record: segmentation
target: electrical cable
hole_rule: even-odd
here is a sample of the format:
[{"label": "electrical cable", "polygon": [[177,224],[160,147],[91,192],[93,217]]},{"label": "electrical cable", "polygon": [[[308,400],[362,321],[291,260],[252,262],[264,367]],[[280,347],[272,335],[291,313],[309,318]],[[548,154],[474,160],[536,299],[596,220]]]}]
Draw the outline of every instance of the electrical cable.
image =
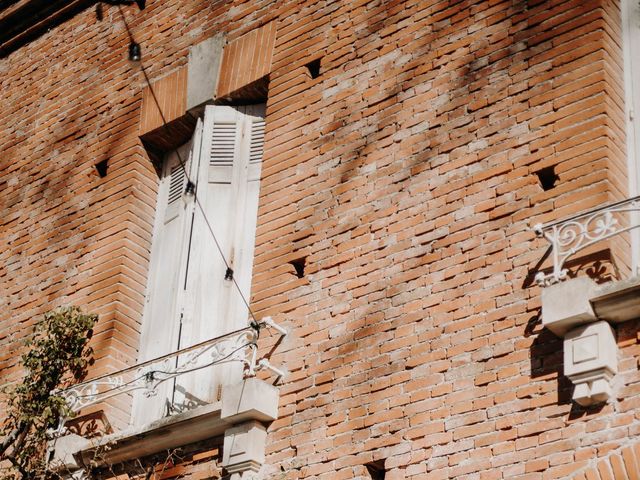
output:
[{"label": "electrical cable", "polygon": [[[181,168],[187,180],[185,191],[192,193],[195,202],[203,217],[208,230],[212,237],[214,243],[226,267],[225,279],[232,281],[235,286],[253,321],[249,324],[259,333],[260,329],[260,324],[257,319],[242,291],[232,273],[229,277],[229,272],[233,272],[225,256],[221,246],[214,232],[210,222],[200,201],[197,195],[197,191],[187,171],[186,164],[182,158],[179,149],[175,149]],[[163,123],[162,127],[170,134],[169,130],[168,123],[157,98],[144,66],[140,63],[140,67],[152,97]],[[118,9],[123,21],[128,36],[131,42],[135,42],[124,14],[120,5],[118,5]]]}]

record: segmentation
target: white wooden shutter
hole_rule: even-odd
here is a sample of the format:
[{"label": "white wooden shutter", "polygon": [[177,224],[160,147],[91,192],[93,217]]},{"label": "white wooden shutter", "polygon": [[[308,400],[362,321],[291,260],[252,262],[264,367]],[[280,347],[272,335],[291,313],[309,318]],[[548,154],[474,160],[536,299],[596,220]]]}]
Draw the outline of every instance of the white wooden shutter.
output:
[{"label": "white wooden shutter", "polygon": [[[622,26],[625,85],[625,97],[627,120],[627,160],[629,187],[630,196],[640,195],[640,48],[640,3],[636,0],[624,0],[620,2]],[[632,267],[640,275],[640,231],[636,229],[630,232],[631,240],[631,253]],[[640,218],[638,214],[632,213],[632,218],[636,221]]]},{"label": "white wooden shutter", "polygon": [[[158,192],[158,199],[152,244],[150,266],[139,353],[139,363],[175,351],[178,347],[184,284],[193,209],[193,202],[185,202],[184,194],[187,180],[186,172],[193,178],[198,165],[202,127],[202,122],[198,122],[192,141],[167,155],[164,162]],[[173,393],[171,382],[165,382],[154,397],[148,398],[140,394],[135,394],[132,415],[132,423],[138,425],[144,424],[157,419],[165,415]],[[185,163],[184,168],[180,161],[180,157]]]},{"label": "white wooden shutter", "polygon": [[[265,126],[264,113],[264,105],[244,106],[243,143],[241,150],[246,157],[239,169],[237,192],[239,197],[236,203],[236,207],[233,243],[232,245],[235,265],[234,272],[237,283],[245,299],[249,302],[250,296],[259,195],[259,190],[264,143]],[[249,315],[248,309],[236,288],[231,295],[229,311],[233,324],[236,328],[245,327]]]},{"label": "white wooden shutter", "polygon": [[[161,182],[152,256],[148,301],[145,313],[140,360],[154,358],[202,342],[248,325],[248,310],[242,297],[249,301],[264,137],[264,105],[239,107],[221,106],[206,106],[204,124],[198,123],[189,162],[189,176],[195,183],[199,201],[205,211],[183,201],[186,175],[171,154],[166,162]],[[174,382],[166,382],[154,398],[135,398],[133,418],[138,425],[155,420],[166,414],[203,405],[217,400],[220,385],[241,380],[242,364],[235,362],[204,369],[177,377]],[[222,254],[228,262],[236,282],[242,292],[242,296],[233,281],[225,279],[226,267]],[[208,227],[213,230],[222,253],[217,249]]]},{"label": "white wooden shutter", "polygon": [[[188,313],[184,317],[181,344],[188,346],[248,326],[248,311],[233,281],[225,280],[226,266],[212,238],[205,220],[206,215],[220,247],[246,300],[250,299],[250,292],[261,164],[264,139],[264,106],[233,107],[229,106],[208,106],[205,111],[204,128],[199,177],[207,180],[199,182],[198,197],[205,212],[195,211],[187,290]],[[179,378],[177,390],[194,405],[215,401],[221,384],[240,380],[242,367],[239,363],[229,363]]]}]

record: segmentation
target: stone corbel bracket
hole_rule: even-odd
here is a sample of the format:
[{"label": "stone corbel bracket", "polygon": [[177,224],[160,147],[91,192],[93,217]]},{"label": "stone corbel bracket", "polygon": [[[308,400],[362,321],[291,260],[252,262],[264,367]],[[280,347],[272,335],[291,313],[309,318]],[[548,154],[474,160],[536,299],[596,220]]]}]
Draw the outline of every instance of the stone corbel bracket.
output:
[{"label": "stone corbel bracket", "polygon": [[223,388],[221,401],[158,420],[149,424],[94,439],[86,439],[72,433],[57,439],[50,447],[54,453],[52,461],[53,468],[65,472],[75,472],[80,476],[83,469],[113,465],[218,436],[224,435],[223,466],[230,475],[231,480],[247,480],[253,478],[264,464],[267,435],[267,426],[278,417],[279,388],[253,376]]},{"label": "stone corbel bracket", "polygon": [[617,345],[612,324],[640,318],[640,277],[614,282],[599,286],[591,278],[579,277],[545,287],[542,291],[542,322],[545,327],[564,340],[564,374],[575,384],[573,400],[584,407],[608,401],[613,396],[612,380],[617,372]]},{"label": "stone corbel bracket", "polygon": [[276,387],[260,380],[255,378],[247,378],[243,381],[231,386],[226,390],[222,400],[221,419],[232,426],[224,432],[223,459],[222,465],[231,476],[231,480],[246,480],[254,477],[264,463],[267,437],[267,425],[277,418],[278,412],[279,391]]}]

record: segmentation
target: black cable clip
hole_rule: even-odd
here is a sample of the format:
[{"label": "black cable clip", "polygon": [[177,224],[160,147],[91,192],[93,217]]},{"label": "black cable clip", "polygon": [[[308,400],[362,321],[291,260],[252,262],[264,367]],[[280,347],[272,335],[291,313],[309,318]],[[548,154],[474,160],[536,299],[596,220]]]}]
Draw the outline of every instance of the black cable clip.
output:
[{"label": "black cable clip", "polygon": [[185,194],[191,196],[195,194],[195,185],[193,182],[189,181],[188,181],[185,187]]},{"label": "black cable clip", "polygon": [[234,270],[229,267],[227,267],[224,278],[226,280],[233,280]]},{"label": "black cable clip", "polygon": [[250,327],[259,333],[261,329],[261,325],[255,320],[251,320],[250,325]]}]

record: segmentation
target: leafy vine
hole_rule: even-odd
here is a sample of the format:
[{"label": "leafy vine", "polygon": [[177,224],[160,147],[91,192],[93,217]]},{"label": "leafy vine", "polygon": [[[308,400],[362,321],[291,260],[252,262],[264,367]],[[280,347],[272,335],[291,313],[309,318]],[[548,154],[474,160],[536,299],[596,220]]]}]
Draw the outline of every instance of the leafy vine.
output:
[{"label": "leafy vine", "polygon": [[76,306],[62,308],[46,313],[41,321],[36,324],[33,334],[26,342],[26,351],[22,356],[22,364],[27,373],[21,382],[4,389],[6,396],[6,417],[0,432],[4,438],[0,446],[0,460],[8,461],[10,466],[0,473],[0,480],[54,480],[62,477],[47,468],[47,443],[51,438],[50,431],[57,427],[61,418],[70,417],[72,413],[62,397],[53,393],[82,379],[86,373],[86,368],[91,362],[92,349],[88,344],[98,315],[85,314]]}]

